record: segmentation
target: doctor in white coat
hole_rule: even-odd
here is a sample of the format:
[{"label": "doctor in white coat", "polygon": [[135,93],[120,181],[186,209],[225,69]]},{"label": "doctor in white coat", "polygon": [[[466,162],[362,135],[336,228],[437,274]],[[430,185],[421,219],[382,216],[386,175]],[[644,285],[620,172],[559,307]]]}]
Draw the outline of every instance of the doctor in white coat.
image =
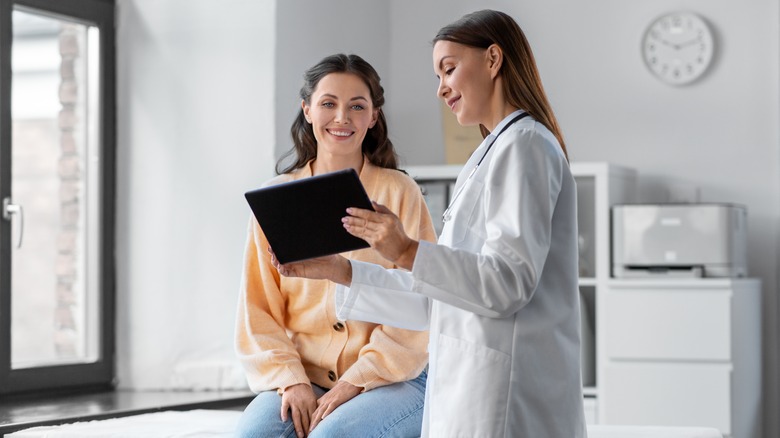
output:
[{"label": "doctor in white coat", "polygon": [[459,176],[438,244],[408,238],[397,216],[377,203],[374,211],[349,208],[343,224],[350,233],[364,239],[386,258],[408,270],[388,270],[376,265],[333,256],[276,267],[282,275],[326,278],[338,283],[336,303],[338,318],[369,321],[411,329],[430,329],[429,368],[422,437],[585,438],[586,434],[581,391],[576,193],[562,136],[541,84],[531,49],[517,23],[505,13],[486,10],[472,13],[441,29],[435,38],[433,52],[434,71],[439,78],[438,96],[448,104],[462,125],[479,125],[486,137],[473,154]]}]

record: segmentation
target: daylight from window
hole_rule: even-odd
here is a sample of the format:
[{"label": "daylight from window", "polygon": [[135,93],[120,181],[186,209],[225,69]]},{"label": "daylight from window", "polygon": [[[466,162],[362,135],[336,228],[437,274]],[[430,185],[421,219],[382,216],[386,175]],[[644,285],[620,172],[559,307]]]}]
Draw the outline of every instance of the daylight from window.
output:
[{"label": "daylight from window", "polygon": [[95,361],[97,348],[97,259],[100,231],[97,219],[99,210],[99,157],[97,109],[97,30],[90,26],[61,20],[17,9],[13,15],[12,76],[12,197],[5,200],[5,214],[12,223],[11,276],[12,368],[20,368]]}]

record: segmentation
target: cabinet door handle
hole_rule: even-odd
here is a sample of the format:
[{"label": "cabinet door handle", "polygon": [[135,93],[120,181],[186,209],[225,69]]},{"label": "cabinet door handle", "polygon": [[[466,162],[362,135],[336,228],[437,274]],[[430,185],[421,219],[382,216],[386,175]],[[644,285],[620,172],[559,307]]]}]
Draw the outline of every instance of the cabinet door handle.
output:
[{"label": "cabinet door handle", "polygon": [[24,228],[24,218],[23,209],[21,205],[11,203],[11,198],[6,196],[3,200],[3,218],[7,221],[12,222],[12,215],[19,215],[20,220],[19,225],[19,235],[17,244],[16,248],[21,248]]}]

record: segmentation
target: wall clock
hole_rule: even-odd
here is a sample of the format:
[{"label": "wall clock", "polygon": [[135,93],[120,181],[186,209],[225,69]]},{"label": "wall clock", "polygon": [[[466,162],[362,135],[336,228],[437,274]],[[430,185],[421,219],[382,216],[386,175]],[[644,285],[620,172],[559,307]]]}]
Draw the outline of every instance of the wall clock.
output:
[{"label": "wall clock", "polygon": [[676,85],[683,85],[693,82],[702,76],[711,66],[715,49],[715,41],[712,30],[705,20],[696,13],[683,11],[664,14],[651,22],[643,36],[642,45],[642,55],[647,68],[659,79],[669,84]]}]

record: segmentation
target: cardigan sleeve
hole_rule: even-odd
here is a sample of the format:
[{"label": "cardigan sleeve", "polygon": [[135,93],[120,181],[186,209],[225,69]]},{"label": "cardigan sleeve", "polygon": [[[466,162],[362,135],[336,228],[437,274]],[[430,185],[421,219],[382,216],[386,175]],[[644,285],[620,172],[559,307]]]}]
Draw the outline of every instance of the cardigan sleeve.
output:
[{"label": "cardigan sleeve", "polygon": [[270,263],[266,249],[268,244],[262,231],[253,217],[248,226],[240,293],[236,322],[235,347],[238,358],[245,371],[248,383],[252,391],[257,392],[275,389],[281,392],[288,387],[300,383],[310,384],[299,354],[284,328],[284,300],[280,290],[280,278],[278,272]]}]

